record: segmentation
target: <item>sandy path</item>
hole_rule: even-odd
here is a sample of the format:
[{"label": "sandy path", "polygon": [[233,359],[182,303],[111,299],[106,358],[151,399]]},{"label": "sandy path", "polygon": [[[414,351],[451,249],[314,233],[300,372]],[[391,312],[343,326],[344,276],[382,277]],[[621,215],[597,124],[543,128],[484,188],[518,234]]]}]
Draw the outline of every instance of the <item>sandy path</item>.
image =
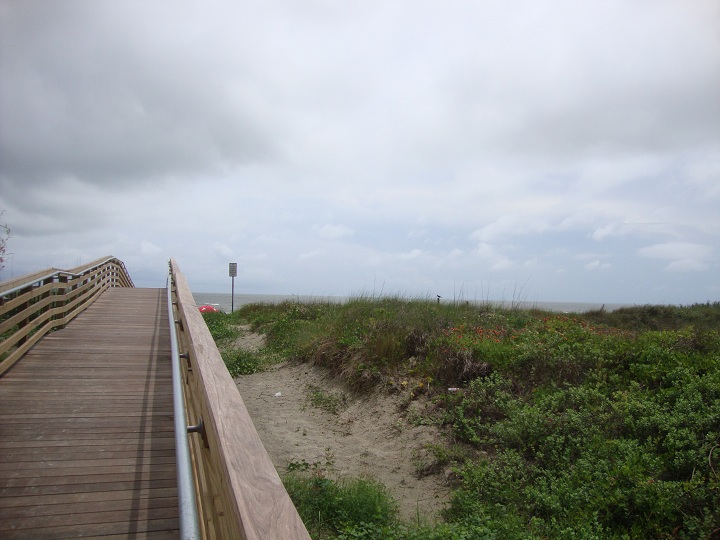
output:
[{"label": "sandy path", "polygon": [[[351,393],[329,377],[323,369],[305,364],[283,363],[261,373],[239,377],[236,383],[263,442],[279,473],[285,474],[289,463],[301,463],[325,465],[330,457],[335,475],[344,476],[370,475],[386,485],[399,504],[401,518],[416,521],[418,514],[424,522],[432,522],[447,500],[449,491],[440,475],[429,476],[419,479],[416,473],[419,461],[427,462],[429,454],[425,444],[439,441],[437,429],[430,426],[416,426],[408,423],[399,410],[397,398],[385,395],[353,397]],[[335,414],[311,405],[309,399],[310,385],[328,395],[344,396],[345,402]]]}]

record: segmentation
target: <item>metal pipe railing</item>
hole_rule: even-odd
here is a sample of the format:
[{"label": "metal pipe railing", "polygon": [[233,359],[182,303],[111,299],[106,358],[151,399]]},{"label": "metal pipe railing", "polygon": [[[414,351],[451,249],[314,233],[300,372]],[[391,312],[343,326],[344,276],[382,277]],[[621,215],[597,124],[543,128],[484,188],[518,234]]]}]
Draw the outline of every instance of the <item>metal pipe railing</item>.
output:
[{"label": "metal pipe railing", "polygon": [[167,281],[168,310],[170,334],[173,392],[176,462],[180,535],[181,540],[194,540],[200,538],[200,531],[195,488],[195,483],[188,439],[188,429],[183,386],[183,379],[178,348],[175,316],[173,310],[172,289],[174,285],[171,274]]}]

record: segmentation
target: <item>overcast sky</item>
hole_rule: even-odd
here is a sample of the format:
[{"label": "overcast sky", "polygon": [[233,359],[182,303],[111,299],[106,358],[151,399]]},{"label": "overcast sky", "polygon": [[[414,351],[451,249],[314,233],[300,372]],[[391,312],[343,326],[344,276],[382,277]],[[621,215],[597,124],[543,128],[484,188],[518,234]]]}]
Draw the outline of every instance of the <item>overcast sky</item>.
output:
[{"label": "overcast sky", "polygon": [[67,268],[110,254],[122,258],[138,286],[164,287],[168,258],[175,257],[195,292],[229,292],[228,262],[238,262],[237,293],[340,295],[380,292],[445,298],[681,304],[720,300],[720,4],[715,0],[429,0],[88,1],[0,0],[0,212],[12,232],[3,279],[52,266]]}]

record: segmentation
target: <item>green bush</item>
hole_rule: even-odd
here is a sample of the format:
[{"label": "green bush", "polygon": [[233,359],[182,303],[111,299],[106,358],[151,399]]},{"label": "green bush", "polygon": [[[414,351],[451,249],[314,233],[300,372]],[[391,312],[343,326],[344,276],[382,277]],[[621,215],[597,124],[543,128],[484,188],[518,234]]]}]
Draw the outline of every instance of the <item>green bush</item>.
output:
[{"label": "green bush", "polygon": [[370,524],[374,527],[387,527],[395,521],[397,510],[397,505],[383,485],[374,480],[362,477],[360,478],[333,480],[320,471],[310,475],[291,473],[284,478],[284,484],[300,515],[312,536],[319,538],[325,538],[341,532],[358,524]]},{"label": "green bush", "polygon": [[484,306],[438,304],[424,300],[356,298],[348,303],[243,307],[244,319],[266,332],[273,347],[291,357],[324,365],[359,390],[379,387],[404,393],[404,404],[425,393],[434,404],[429,422],[445,424],[451,439],[473,449],[456,468],[458,484],[446,513],[447,523],[431,526],[399,524],[393,517],[377,519],[375,507],[355,515],[343,508],[343,487],[325,478],[303,479],[293,490],[307,493],[309,511],[300,512],[323,535],[346,539],[475,538],[511,539],[578,538],[712,538],[720,526],[720,303],[689,306],[644,306],[609,312],[602,310],[581,315],[561,315],[536,311],[502,310]]},{"label": "green bush", "polygon": [[226,341],[232,339],[237,336],[238,331],[230,322],[228,315],[222,312],[208,312],[203,314],[203,318],[212,336],[216,343]]},{"label": "green bush", "polygon": [[249,375],[261,371],[263,363],[262,358],[257,352],[240,349],[233,349],[222,353],[223,359],[232,377],[237,377],[241,375]]}]

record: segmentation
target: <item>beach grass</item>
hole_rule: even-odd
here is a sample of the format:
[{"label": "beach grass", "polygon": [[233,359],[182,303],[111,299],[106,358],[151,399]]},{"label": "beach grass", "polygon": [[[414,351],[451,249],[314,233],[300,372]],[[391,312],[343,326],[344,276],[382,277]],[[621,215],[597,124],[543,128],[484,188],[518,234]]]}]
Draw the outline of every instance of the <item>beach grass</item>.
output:
[{"label": "beach grass", "polygon": [[248,305],[226,318],[251,324],[268,337],[268,348],[281,357],[322,365],[359,393],[377,390],[401,394],[406,403],[421,399],[431,403],[422,419],[446,429],[448,444],[467,448],[450,458],[457,484],[442,525],[422,529],[398,523],[350,524],[334,533],[336,538],[430,538],[439,531],[447,538],[710,538],[720,527],[720,302],[687,306],[642,306],[609,312],[599,310],[578,315],[419,299],[357,297],[341,304],[288,302],[272,305]]}]

